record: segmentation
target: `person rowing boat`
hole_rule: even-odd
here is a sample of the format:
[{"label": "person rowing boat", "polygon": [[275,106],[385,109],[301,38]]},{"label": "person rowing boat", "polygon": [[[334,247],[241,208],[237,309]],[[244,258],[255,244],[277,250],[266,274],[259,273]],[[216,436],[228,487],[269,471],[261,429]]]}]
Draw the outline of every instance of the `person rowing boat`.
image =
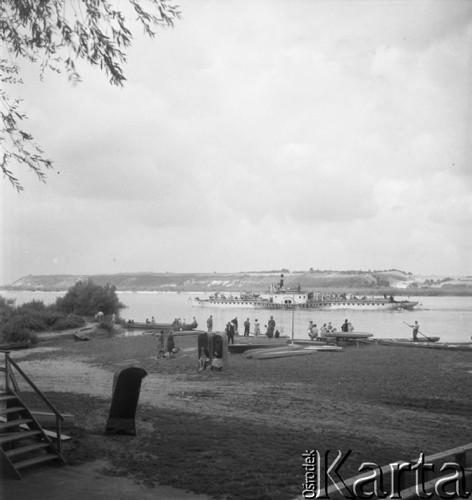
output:
[{"label": "person rowing boat", "polygon": [[413,342],[417,342],[419,341],[418,337],[418,333],[422,335],[424,337],[429,341],[434,341],[434,340],[423,333],[419,331],[420,326],[418,322],[418,321],[415,320],[414,325],[411,325],[405,322],[404,323],[408,326],[413,329]]},{"label": "person rowing boat", "polygon": [[415,320],[414,325],[411,325],[406,323],[409,327],[413,329],[413,340],[414,342],[418,341],[419,325],[418,321]]}]

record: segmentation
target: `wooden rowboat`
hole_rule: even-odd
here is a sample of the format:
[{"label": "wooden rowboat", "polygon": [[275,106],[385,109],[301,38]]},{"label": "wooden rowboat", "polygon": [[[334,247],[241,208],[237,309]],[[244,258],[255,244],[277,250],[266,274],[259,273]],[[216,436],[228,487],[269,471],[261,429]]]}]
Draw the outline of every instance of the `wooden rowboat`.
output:
[{"label": "wooden rowboat", "polygon": [[[330,346],[314,346],[306,347],[298,346],[294,346],[287,349],[287,348],[283,350],[273,349],[259,351],[253,354],[252,359],[274,359],[288,357],[311,355],[317,352],[328,351],[336,351],[338,352],[343,350],[342,347]],[[297,347],[301,347],[301,349],[297,349]]]},{"label": "wooden rowboat", "polygon": [[129,321],[123,325],[128,329],[153,330],[168,332],[171,330],[176,331],[187,331],[196,329],[199,324],[195,322],[189,324],[176,322],[170,323],[153,323],[139,322]]},{"label": "wooden rowboat", "polygon": [[377,344],[389,346],[412,347],[431,349],[472,352],[472,343],[465,343],[457,342],[459,343],[447,342],[414,342],[408,339],[379,339]]},{"label": "wooden rowboat", "polygon": [[271,349],[283,347],[286,348],[287,346],[283,344],[274,343],[273,345],[265,343],[263,344],[236,344],[228,345],[228,351],[234,354],[239,353],[243,353],[249,350],[262,349]]},{"label": "wooden rowboat", "polygon": [[415,341],[412,340],[414,339],[408,338],[399,338],[381,339],[377,339],[377,342],[380,343],[384,341],[391,342],[389,341],[397,342],[401,342],[409,344],[415,343],[415,344],[419,343],[423,343],[427,344],[434,343],[438,342],[440,339],[440,337],[434,336],[430,337],[424,338],[419,338]]},{"label": "wooden rowboat", "polygon": [[91,338],[87,335],[82,333],[83,334],[78,333],[74,333],[73,335],[74,341],[89,341],[90,339]]},{"label": "wooden rowboat", "polygon": [[335,331],[337,332],[332,332],[324,334],[324,338],[345,339],[364,339],[368,338],[373,337],[373,334],[364,332],[349,332]]}]

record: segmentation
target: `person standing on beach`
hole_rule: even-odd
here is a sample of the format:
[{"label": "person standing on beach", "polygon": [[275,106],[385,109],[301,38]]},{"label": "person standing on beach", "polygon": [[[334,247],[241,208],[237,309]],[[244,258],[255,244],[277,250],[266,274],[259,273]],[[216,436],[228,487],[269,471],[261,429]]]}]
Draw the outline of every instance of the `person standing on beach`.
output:
[{"label": "person standing on beach", "polygon": [[165,356],[165,335],[163,330],[161,330],[158,342],[158,347],[157,358],[161,358],[160,357],[164,358]]},{"label": "person standing on beach", "polygon": [[258,321],[258,319],[256,319],[254,325],[254,334],[255,336],[259,336],[260,334],[260,325]]},{"label": "person standing on beach", "polygon": [[171,330],[168,336],[167,341],[167,348],[169,355],[170,358],[174,358],[174,353],[175,343],[173,331]]},{"label": "person standing on beach", "polygon": [[233,325],[233,330],[235,335],[239,335],[238,328],[238,320],[236,316],[231,322]]},{"label": "person standing on beach", "polygon": [[247,337],[249,336],[250,330],[250,322],[248,317],[244,322],[244,336]]},{"label": "person standing on beach", "polygon": [[270,340],[274,335],[274,333],[276,324],[274,318],[273,320],[273,316],[271,316],[268,322],[267,327],[267,336]]},{"label": "person standing on beach", "polygon": [[324,339],[325,338],[327,333],[328,333],[327,328],[327,326],[325,322],[322,327],[320,329],[319,337],[320,339]]},{"label": "person standing on beach", "polygon": [[234,344],[234,336],[235,332],[233,323],[232,322],[228,322],[226,326],[226,332],[228,339],[228,345],[230,344]]},{"label": "person standing on beach", "polygon": [[207,320],[207,328],[208,332],[212,332],[213,326],[213,318],[211,314]]},{"label": "person standing on beach", "polygon": [[308,334],[311,340],[317,340],[318,336],[319,330],[316,324],[313,324],[312,320],[311,322],[310,320],[310,325],[308,329]]}]

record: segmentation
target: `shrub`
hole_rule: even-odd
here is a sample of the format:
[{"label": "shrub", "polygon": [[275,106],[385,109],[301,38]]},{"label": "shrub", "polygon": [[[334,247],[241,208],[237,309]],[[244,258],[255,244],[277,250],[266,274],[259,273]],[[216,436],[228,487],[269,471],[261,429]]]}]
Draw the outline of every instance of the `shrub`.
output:
[{"label": "shrub", "polygon": [[99,327],[103,329],[109,333],[110,334],[112,334],[114,331],[115,326],[111,319],[109,318],[103,318],[99,323]]},{"label": "shrub", "polygon": [[36,344],[38,342],[38,338],[36,333],[21,325],[20,325],[13,321],[14,322],[9,323],[6,327],[2,327],[1,342],[3,343],[22,342],[26,341],[32,344]]},{"label": "shrub", "polygon": [[71,314],[65,317],[61,317],[56,320],[52,326],[52,329],[55,331],[65,330],[75,328],[79,328],[85,326],[85,320],[80,316],[73,314]]},{"label": "shrub", "polygon": [[91,279],[84,281],[79,281],[69,289],[65,296],[57,299],[55,305],[57,310],[67,313],[72,313],[84,316],[93,316],[100,311],[107,315],[118,314],[120,309],[124,308],[124,305],[120,302],[116,293],[116,287],[108,284],[104,286],[97,285]]},{"label": "shrub", "polygon": [[38,339],[35,332],[43,331],[48,329],[59,330],[81,327],[85,324],[84,318],[74,315],[66,315],[56,310],[54,306],[45,306],[42,301],[31,301],[15,308],[14,301],[7,300],[0,296],[0,342],[6,343],[28,341],[35,343]]}]

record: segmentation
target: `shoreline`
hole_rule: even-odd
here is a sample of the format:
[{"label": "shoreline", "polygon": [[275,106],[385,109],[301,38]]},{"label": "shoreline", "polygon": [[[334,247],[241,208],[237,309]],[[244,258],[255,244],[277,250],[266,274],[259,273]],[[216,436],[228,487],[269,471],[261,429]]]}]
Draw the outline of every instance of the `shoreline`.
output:
[{"label": "shoreline", "polygon": [[[228,367],[221,372],[197,372],[196,337],[178,336],[175,341],[182,350],[175,359],[156,359],[157,340],[153,335],[133,337],[94,337],[88,342],[75,342],[69,337],[40,341],[42,350],[29,349],[13,356],[60,410],[75,415],[73,447],[67,451],[69,463],[78,464],[104,458],[112,463],[109,474],[129,477],[141,483],[166,484],[213,497],[226,495],[228,499],[258,498],[291,499],[299,495],[303,477],[301,454],[307,449],[353,449],[356,459],[343,476],[356,473],[357,459],[382,464],[440,451],[472,441],[469,419],[472,403],[463,396],[472,390],[472,359],[467,352],[424,352],[384,346],[349,347],[340,353],[318,353],[311,356],[260,361],[246,359],[244,355],[230,354]],[[143,367],[149,375],[143,380],[136,421],[138,435],[133,439],[102,436],[109,405],[114,370],[130,363]],[[246,341],[240,335],[236,343]]]}]

